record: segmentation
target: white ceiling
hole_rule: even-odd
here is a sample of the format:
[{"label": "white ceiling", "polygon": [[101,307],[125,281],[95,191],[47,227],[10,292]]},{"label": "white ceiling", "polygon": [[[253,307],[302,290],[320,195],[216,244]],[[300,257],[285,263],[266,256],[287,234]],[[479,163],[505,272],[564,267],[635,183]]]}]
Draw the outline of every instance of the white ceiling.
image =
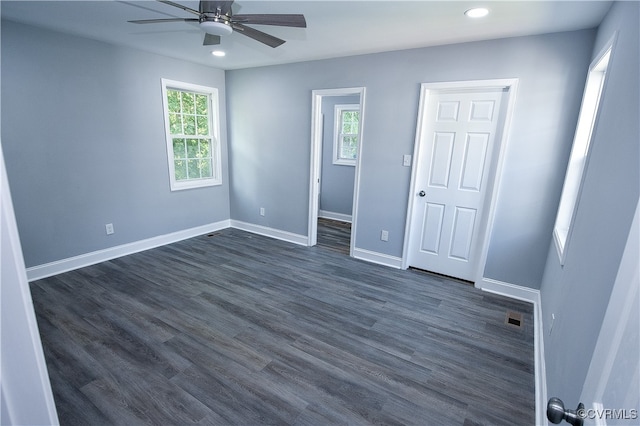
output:
[{"label": "white ceiling", "polygon": [[[611,5],[611,1],[503,1],[467,0],[429,1],[361,0],[351,1],[323,0],[250,1],[236,0],[233,13],[303,13],[307,21],[307,29],[264,26],[253,27],[288,41],[283,45],[274,49],[236,33],[226,36],[219,47],[228,53],[224,58],[211,56],[212,46],[202,46],[203,35],[197,25],[183,22],[140,25],[130,24],[128,20],[194,16],[178,8],[153,1],[113,1],[0,1],[0,11],[3,18],[121,45],[224,69],[235,69],[387,51],[499,38],[575,30],[595,27],[599,24]],[[476,6],[486,6],[491,12],[489,16],[474,20],[465,16],[463,11]],[[173,0],[194,9],[198,9],[198,1]]]}]

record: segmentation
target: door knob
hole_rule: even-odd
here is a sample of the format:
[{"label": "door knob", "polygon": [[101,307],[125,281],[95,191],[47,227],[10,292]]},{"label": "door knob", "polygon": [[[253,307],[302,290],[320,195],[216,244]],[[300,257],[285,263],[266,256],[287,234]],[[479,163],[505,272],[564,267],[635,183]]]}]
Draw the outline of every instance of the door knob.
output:
[{"label": "door knob", "polygon": [[421,197],[424,197],[426,194],[424,190],[422,190],[417,194]]},{"label": "door knob", "polygon": [[547,417],[550,422],[554,424],[558,424],[565,420],[570,424],[574,426],[583,426],[584,418],[583,420],[584,412],[584,404],[579,403],[576,410],[571,410],[565,409],[563,401],[555,396],[549,399],[547,407]]}]

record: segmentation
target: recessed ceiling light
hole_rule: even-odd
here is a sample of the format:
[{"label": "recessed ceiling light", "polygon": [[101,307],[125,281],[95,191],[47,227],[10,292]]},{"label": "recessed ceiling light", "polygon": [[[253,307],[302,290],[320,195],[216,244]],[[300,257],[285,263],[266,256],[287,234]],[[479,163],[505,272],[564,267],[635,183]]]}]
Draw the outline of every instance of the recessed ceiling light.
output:
[{"label": "recessed ceiling light", "polygon": [[484,8],[473,8],[466,11],[465,10],[465,15],[472,18],[479,18],[488,15],[489,11],[488,9]]},{"label": "recessed ceiling light", "polygon": [[211,54],[217,57],[222,57],[226,55],[227,54],[223,51],[219,50],[215,50],[211,52]]}]

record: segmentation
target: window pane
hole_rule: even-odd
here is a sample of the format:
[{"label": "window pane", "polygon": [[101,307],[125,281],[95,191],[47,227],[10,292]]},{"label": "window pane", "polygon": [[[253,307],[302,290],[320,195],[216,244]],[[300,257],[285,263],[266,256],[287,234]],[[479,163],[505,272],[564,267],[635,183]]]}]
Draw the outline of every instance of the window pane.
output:
[{"label": "window pane", "polygon": [[190,114],[194,114],[195,112],[195,98],[194,100],[195,95],[193,93],[183,92],[182,93],[182,112],[185,113]]},{"label": "window pane", "polygon": [[211,160],[209,159],[204,159],[199,161],[200,167],[201,177],[205,178],[212,177],[212,171]]},{"label": "window pane", "polygon": [[357,136],[345,136],[342,143],[341,148],[341,159],[356,159],[357,147]]},{"label": "window pane", "polygon": [[187,135],[196,135],[195,116],[191,115],[185,115],[183,116],[184,124],[184,134]]},{"label": "window pane", "polygon": [[208,115],[208,97],[204,95],[196,95],[196,114],[204,115]]},{"label": "window pane", "polygon": [[181,134],[182,132],[182,118],[180,114],[176,114],[172,113],[169,116],[170,129],[170,133],[173,134]]},{"label": "window pane", "polygon": [[349,111],[343,111],[342,114],[341,121],[342,119],[341,126],[341,132],[344,133],[349,133],[350,131],[350,122],[348,118]]},{"label": "window pane", "polygon": [[183,180],[187,179],[187,170],[186,165],[187,165],[186,161],[182,160],[176,160],[175,162],[174,160],[175,178],[177,180]]},{"label": "window pane", "polygon": [[342,118],[342,133],[357,134],[358,132],[358,111],[344,111]]},{"label": "window pane", "polygon": [[180,95],[178,91],[172,90],[168,90],[167,93],[168,106],[169,112],[180,112],[181,108],[180,107]]},{"label": "window pane", "polygon": [[200,139],[200,150],[199,150],[201,159],[202,158],[206,158],[210,157],[210,140],[206,139],[202,139],[201,141]]},{"label": "window pane", "polygon": [[358,133],[359,121],[359,113],[355,110],[352,114],[350,122],[351,126],[351,130],[350,133],[356,134]]},{"label": "window pane", "polygon": [[196,139],[188,139],[187,142],[187,158],[197,158],[198,150],[198,140]]},{"label": "window pane", "polygon": [[200,160],[188,160],[188,174],[190,179],[195,179],[200,178],[200,174],[198,165],[199,161]]},{"label": "window pane", "polygon": [[174,158],[177,159],[184,158],[186,157],[185,140],[183,139],[173,139],[173,146]]},{"label": "window pane", "polygon": [[197,134],[200,135],[207,135],[209,134],[208,123],[208,117],[199,115],[197,117],[196,115],[197,125]]}]

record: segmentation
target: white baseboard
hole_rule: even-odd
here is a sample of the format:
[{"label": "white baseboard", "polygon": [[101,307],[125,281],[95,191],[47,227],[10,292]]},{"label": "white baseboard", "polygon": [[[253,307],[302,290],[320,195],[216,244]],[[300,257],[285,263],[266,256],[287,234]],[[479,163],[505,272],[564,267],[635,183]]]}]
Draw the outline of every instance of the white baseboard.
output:
[{"label": "white baseboard", "polygon": [[130,243],[88,253],[28,268],[26,270],[28,279],[30,282],[102,262],[165,245],[230,227],[230,220],[225,220],[218,222],[209,224],[175,232]]},{"label": "white baseboard", "polygon": [[348,222],[351,223],[352,221],[352,215],[345,214],[327,211],[325,210],[319,210],[318,217],[323,218],[335,220],[344,222]]},{"label": "white baseboard", "polygon": [[384,254],[363,249],[355,248],[353,250],[353,257],[362,260],[398,269],[401,269],[402,263],[402,259],[397,257]]},{"label": "white baseboard", "polygon": [[546,374],[544,347],[544,334],[541,305],[540,291],[533,289],[509,283],[507,283],[483,277],[480,281],[476,282],[475,286],[485,291],[528,302],[533,303],[534,321],[534,352],[535,374],[535,387],[536,425],[549,425],[546,415],[547,397]]},{"label": "white baseboard", "polygon": [[297,234],[268,227],[235,220],[230,220],[230,227],[265,236],[301,245],[308,246],[309,236]]},{"label": "white baseboard", "polygon": [[223,229],[231,227],[301,245],[308,245],[308,237],[288,232],[253,224],[231,220],[222,221],[158,236],[80,255],[32,267],[26,269],[27,277],[29,282],[45,278],[73,270],[143,251]]},{"label": "white baseboard", "polygon": [[481,280],[475,283],[475,287],[483,290],[489,292],[501,295],[515,299],[532,303],[539,301],[539,290],[532,289],[530,288],[483,277]]}]

